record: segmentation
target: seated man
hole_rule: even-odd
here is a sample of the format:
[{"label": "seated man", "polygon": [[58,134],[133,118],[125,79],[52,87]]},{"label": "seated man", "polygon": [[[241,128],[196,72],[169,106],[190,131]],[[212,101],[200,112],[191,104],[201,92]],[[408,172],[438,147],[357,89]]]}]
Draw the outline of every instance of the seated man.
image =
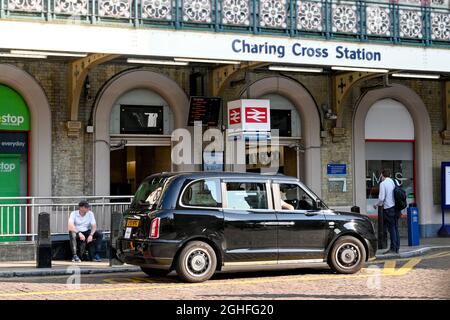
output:
[{"label": "seated man", "polygon": [[73,256],[72,261],[75,262],[80,262],[80,259],[77,254],[77,240],[80,240],[82,248],[88,247],[90,258],[94,258],[95,261],[100,262],[101,260],[99,254],[101,248],[101,244],[103,236],[101,232],[97,230],[96,221],[93,213],[90,209],[89,203],[85,201],[81,201],[79,204],[79,209],[71,212],[68,223],[68,226],[71,248]]}]

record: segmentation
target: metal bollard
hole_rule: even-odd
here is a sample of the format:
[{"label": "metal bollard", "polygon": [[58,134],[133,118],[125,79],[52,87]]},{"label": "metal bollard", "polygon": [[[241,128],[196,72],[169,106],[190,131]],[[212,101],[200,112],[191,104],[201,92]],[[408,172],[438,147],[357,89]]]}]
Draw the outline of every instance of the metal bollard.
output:
[{"label": "metal bollard", "polygon": [[122,214],[118,212],[113,212],[111,216],[111,224],[110,231],[111,229],[110,240],[110,244],[109,261],[110,266],[117,265],[121,265],[124,263],[119,260],[118,260],[116,255],[117,245],[116,245],[119,234],[121,228]]},{"label": "metal bollard", "polygon": [[380,206],[378,208],[378,249],[383,249],[387,248],[387,237],[386,233],[384,229],[384,223],[383,208],[384,207]]},{"label": "metal bollard", "polygon": [[37,268],[52,268],[52,251],[51,244],[50,221],[50,217],[49,213],[43,212],[39,213],[38,220],[38,238],[37,242],[36,263]]}]

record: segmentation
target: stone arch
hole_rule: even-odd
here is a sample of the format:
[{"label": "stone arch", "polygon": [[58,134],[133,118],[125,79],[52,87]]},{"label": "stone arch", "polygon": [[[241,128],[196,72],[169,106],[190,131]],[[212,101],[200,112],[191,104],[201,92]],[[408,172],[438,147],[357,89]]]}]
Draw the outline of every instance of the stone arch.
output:
[{"label": "stone arch", "polygon": [[30,196],[52,196],[52,191],[51,174],[52,160],[51,149],[52,151],[51,118],[51,109],[46,94],[40,85],[33,76],[16,66],[7,64],[0,64],[0,83],[10,87],[20,94],[26,103],[29,109],[31,118],[30,165]]},{"label": "stone arch", "polygon": [[261,79],[249,85],[241,94],[241,98],[257,98],[267,94],[274,93],[280,94],[290,100],[295,106],[300,116],[301,121],[302,141],[305,147],[304,160],[305,183],[316,193],[321,196],[321,178],[322,174],[320,149],[321,145],[320,132],[321,125],[320,116],[315,102],[311,94],[299,83],[289,78],[273,76]]},{"label": "stone arch", "polygon": [[97,195],[108,195],[110,186],[110,151],[109,147],[110,139],[110,114],[116,100],[120,98],[124,93],[134,89],[147,89],[156,92],[168,103],[174,114],[174,122],[175,128],[181,128],[186,126],[189,109],[189,100],[182,88],[173,80],[161,74],[145,70],[137,70],[133,69],[122,73],[112,78],[103,88],[99,94],[94,106],[94,193]]},{"label": "stone arch", "polygon": [[371,90],[366,93],[360,98],[353,116],[353,142],[354,186],[354,198],[358,207],[365,207],[365,127],[364,129],[366,115],[373,104],[380,100],[389,98],[397,101],[404,105],[413,119],[415,136],[415,163],[416,189],[417,193],[416,198],[421,213],[420,218],[420,224],[424,224],[431,223],[430,217],[433,210],[432,166],[432,149],[431,124],[427,108],[417,93],[408,87],[398,84],[393,84],[388,87]]}]

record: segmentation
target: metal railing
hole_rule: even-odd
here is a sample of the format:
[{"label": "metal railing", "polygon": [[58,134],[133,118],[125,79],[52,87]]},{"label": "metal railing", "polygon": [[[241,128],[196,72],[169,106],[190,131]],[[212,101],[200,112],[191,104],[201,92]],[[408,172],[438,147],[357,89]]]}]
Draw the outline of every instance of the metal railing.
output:
[{"label": "metal railing", "polygon": [[70,24],[121,24],[128,27],[160,27],[176,29],[259,34],[271,34],[295,37],[303,36],[330,39],[344,39],[354,41],[378,41],[399,44],[405,43],[428,46],[435,45],[450,47],[450,0],[319,0],[149,0],[35,0],[31,1],[17,0],[0,0],[0,18],[19,18],[51,21],[56,20]]},{"label": "metal railing", "polygon": [[34,241],[37,234],[38,213],[45,212],[50,213],[50,230],[52,235],[68,233],[67,224],[71,212],[77,210],[79,201],[86,200],[90,203],[96,220],[98,229],[106,232],[110,231],[111,214],[114,212],[122,212],[128,208],[134,196],[91,196],[81,197],[0,197],[0,242],[11,241]]}]

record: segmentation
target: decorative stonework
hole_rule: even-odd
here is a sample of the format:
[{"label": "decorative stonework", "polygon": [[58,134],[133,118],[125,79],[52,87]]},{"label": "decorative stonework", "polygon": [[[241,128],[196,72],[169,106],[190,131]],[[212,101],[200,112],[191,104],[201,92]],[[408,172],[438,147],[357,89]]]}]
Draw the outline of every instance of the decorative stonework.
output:
[{"label": "decorative stonework", "polygon": [[8,0],[8,10],[17,11],[37,12],[41,12],[43,9],[43,0]]},{"label": "decorative stonework", "polygon": [[388,8],[384,8],[377,6],[370,6],[366,8],[366,15],[367,33],[369,34],[385,36],[390,36],[390,23],[389,10]]},{"label": "decorative stonework", "polygon": [[184,0],[183,5],[183,20],[186,22],[199,22],[197,23],[204,22],[209,23],[212,21],[211,16],[212,8],[210,0]]},{"label": "decorative stonework", "polygon": [[422,13],[418,11],[406,10],[400,10],[400,36],[403,37],[415,38],[419,38],[419,39],[423,37],[422,32]]},{"label": "decorative stonework", "polygon": [[250,23],[250,11],[249,0],[222,0],[222,24],[239,25],[244,25],[248,26]]},{"label": "decorative stonework", "polygon": [[317,2],[301,1],[297,1],[297,28],[300,29],[312,31],[322,31],[322,4]]},{"label": "decorative stonework", "polygon": [[55,6],[54,11],[58,14],[79,15],[87,15],[88,13],[88,0],[55,0],[54,4]]},{"label": "decorative stonework", "polygon": [[448,0],[431,0],[431,5],[432,7],[436,7],[448,9],[450,8],[450,1]]},{"label": "decorative stonework", "polygon": [[132,0],[99,0],[99,15],[104,17],[123,18],[129,18],[130,16],[130,8]]},{"label": "decorative stonework", "polygon": [[450,14],[431,13],[431,21],[432,35],[431,35],[433,40],[445,40],[449,41],[450,39]]},{"label": "decorative stonework", "polygon": [[287,26],[286,21],[287,15],[286,0],[260,0],[260,27],[279,28],[286,28]]},{"label": "decorative stonework", "polygon": [[350,5],[340,5],[332,4],[332,28],[333,32],[357,33],[357,25],[358,19],[356,10],[356,6]]},{"label": "decorative stonework", "polygon": [[142,0],[142,17],[145,18],[163,20],[168,20],[172,19],[172,4],[171,0]]}]

